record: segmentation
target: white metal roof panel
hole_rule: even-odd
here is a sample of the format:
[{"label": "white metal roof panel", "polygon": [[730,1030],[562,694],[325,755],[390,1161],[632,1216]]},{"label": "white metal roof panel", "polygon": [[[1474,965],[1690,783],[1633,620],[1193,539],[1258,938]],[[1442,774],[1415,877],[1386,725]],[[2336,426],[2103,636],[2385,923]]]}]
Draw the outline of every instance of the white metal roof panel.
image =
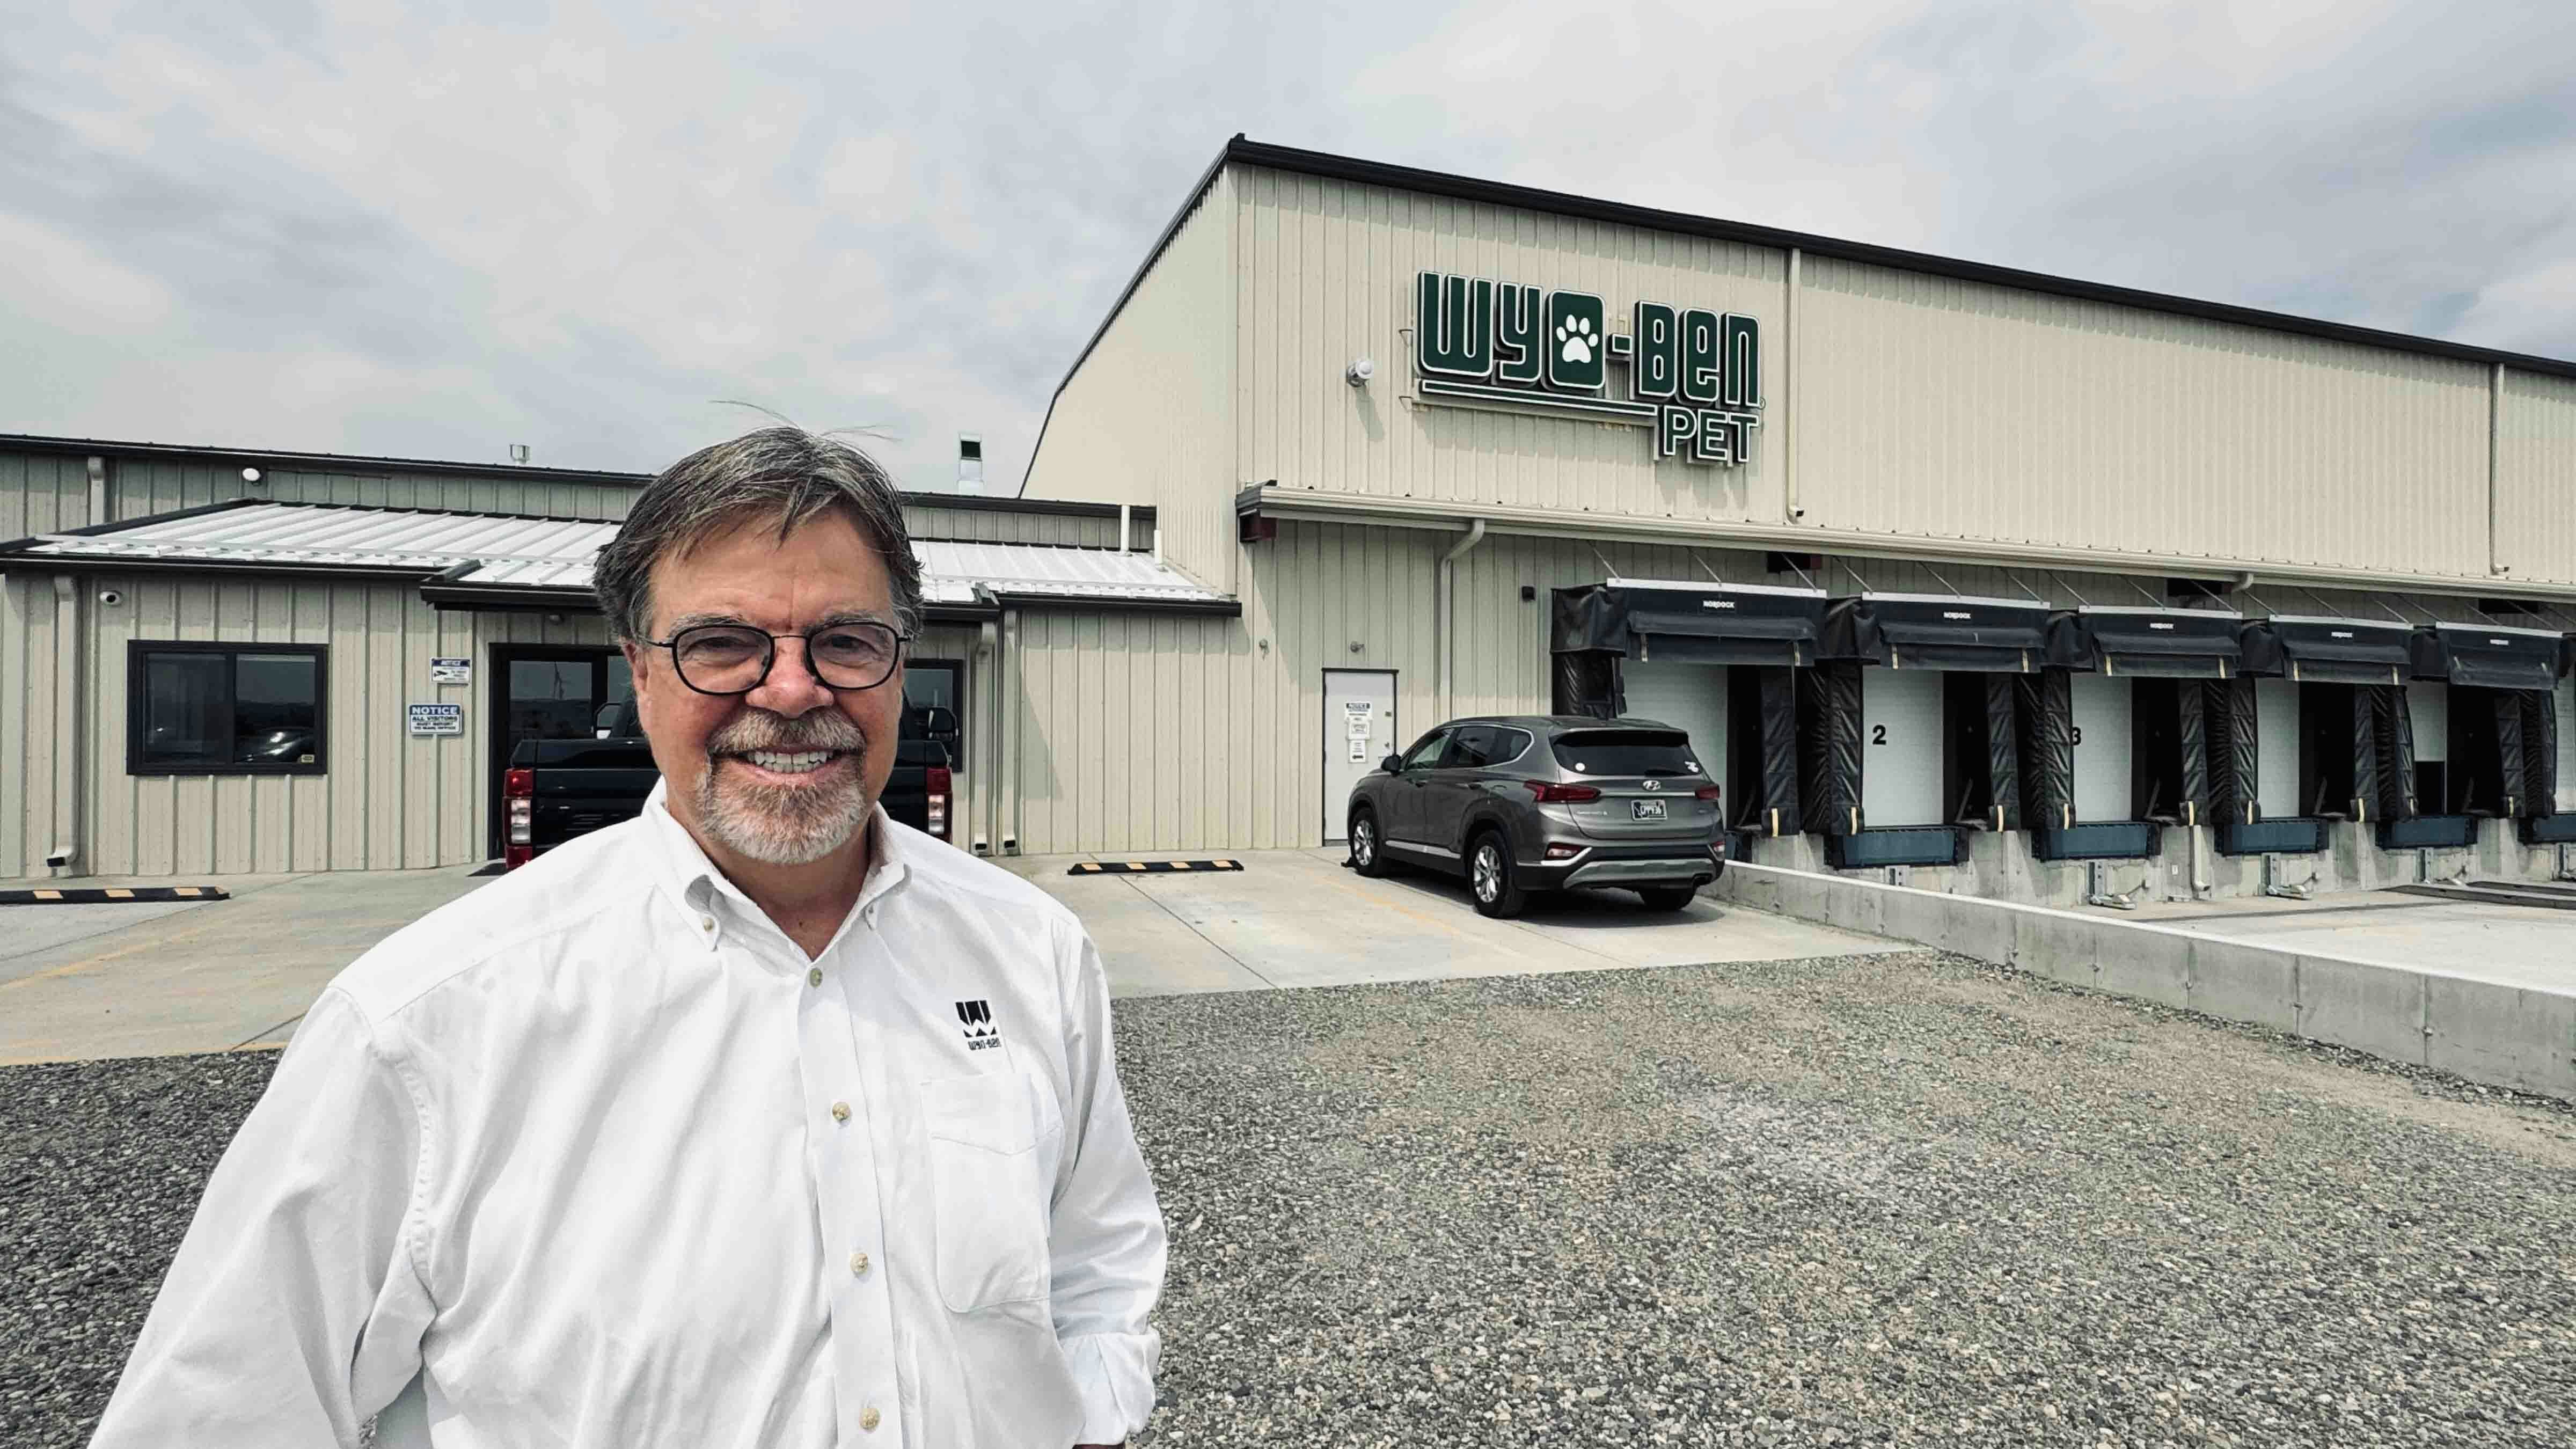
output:
[{"label": "white metal roof panel", "polygon": [[[27,551],[38,555],[112,560],[201,561],[213,565],[295,564],[374,567],[436,574],[470,561],[479,565],[452,583],[481,586],[587,590],[592,584],[595,553],[616,534],[618,523],[336,506],[262,503],[154,521],[105,533],[49,535]],[[1205,587],[1149,554],[1095,548],[931,540],[912,544],[922,569],[925,602],[970,605],[983,593],[1111,601],[1225,602],[1228,596]]]}]

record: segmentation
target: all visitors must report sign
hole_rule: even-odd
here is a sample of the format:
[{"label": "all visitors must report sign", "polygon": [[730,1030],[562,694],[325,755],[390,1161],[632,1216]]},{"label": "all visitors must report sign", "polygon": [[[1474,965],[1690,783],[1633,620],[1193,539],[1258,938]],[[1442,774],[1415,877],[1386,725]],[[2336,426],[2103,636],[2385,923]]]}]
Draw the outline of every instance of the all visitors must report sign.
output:
[{"label": "all visitors must report sign", "polygon": [[[1604,300],[1596,295],[1427,271],[1418,276],[1415,339],[1419,397],[1426,403],[1512,411],[1650,427],[1657,455],[1710,466],[1735,466],[1751,460],[1751,431],[1760,425],[1759,323],[1755,317],[1639,300],[1631,305],[1627,333],[1611,333]],[[1624,371],[1624,386],[1611,385],[1613,363]]]}]

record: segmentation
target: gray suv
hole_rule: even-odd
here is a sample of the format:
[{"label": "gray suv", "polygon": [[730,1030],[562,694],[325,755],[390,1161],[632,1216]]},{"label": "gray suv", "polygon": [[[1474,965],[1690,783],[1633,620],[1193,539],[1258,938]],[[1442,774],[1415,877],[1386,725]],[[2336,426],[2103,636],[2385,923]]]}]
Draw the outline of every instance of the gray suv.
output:
[{"label": "gray suv", "polygon": [[1381,876],[1398,863],[1465,878],[1478,911],[1494,918],[1516,915],[1530,892],[1599,885],[1634,889],[1651,910],[1680,910],[1724,868],[1725,846],[1718,790],[1684,731],[1652,721],[1558,716],[1507,716],[1461,719],[1440,726],[1357,782],[1348,804],[1349,863],[1363,875]]}]

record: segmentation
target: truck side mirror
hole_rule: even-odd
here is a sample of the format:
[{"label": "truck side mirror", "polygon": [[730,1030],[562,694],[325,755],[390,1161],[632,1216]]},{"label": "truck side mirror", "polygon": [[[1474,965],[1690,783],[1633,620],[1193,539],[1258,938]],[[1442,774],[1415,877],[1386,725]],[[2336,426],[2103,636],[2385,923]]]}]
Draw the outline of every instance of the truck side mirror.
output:
[{"label": "truck side mirror", "polygon": [[924,734],[931,739],[946,742],[955,740],[960,730],[955,712],[947,708],[933,706],[923,709],[921,722]]},{"label": "truck side mirror", "polygon": [[1403,763],[1400,755],[1391,753],[1382,759],[1379,765],[1380,770],[1389,774],[1397,774],[1401,772]]}]

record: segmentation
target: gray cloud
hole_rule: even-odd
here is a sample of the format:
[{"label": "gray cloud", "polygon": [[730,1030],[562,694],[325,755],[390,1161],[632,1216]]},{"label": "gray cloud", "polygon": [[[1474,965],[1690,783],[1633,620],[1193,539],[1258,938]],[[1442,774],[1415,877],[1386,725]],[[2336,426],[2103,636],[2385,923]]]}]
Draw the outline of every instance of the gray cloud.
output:
[{"label": "gray cloud", "polygon": [[1014,482],[1054,384],[1225,135],[1254,137],[2556,355],[2576,355],[2575,52],[2546,5],[2183,3],[2147,11],[1904,0],[1649,7],[1546,3],[1427,7],[804,7],[778,3],[640,14],[608,5],[409,7],[388,27],[323,6],[269,2],[215,14],[91,6],[19,16],[0,98],[0,295],[0,429],[493,459],[521,440],[549,464],[650,469],[746,421],[712,399],[742,396],[816,425],[877,424],[889,463],[914,484],[944,483],[955,431],[983,432],[995,479]]}]

